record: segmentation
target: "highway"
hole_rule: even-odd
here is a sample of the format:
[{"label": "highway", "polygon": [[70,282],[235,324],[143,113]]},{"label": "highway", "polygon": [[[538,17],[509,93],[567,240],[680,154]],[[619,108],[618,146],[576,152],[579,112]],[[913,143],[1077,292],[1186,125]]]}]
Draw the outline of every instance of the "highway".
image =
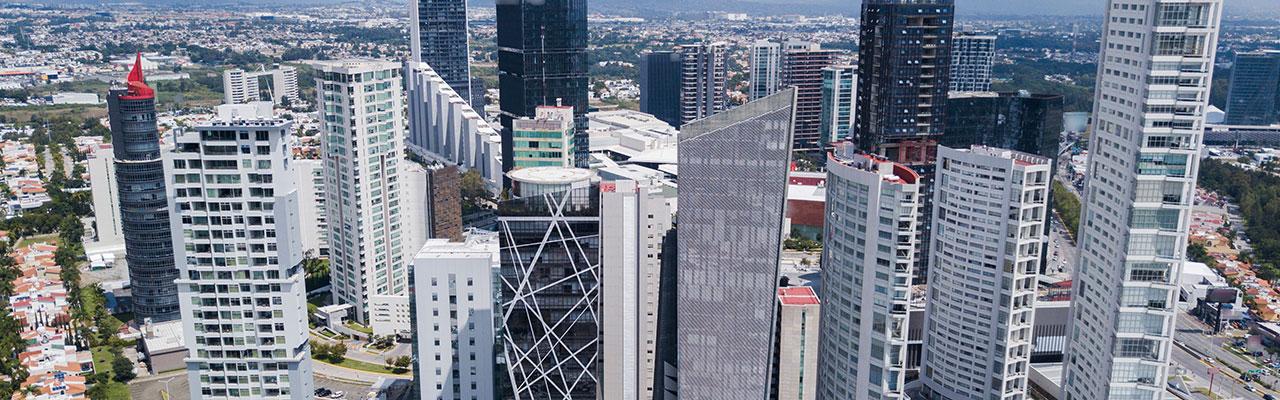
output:
[{"label": "highway", "polygon": [[[1213,366],[1221,370],[1214,380],[1214,392],[1226,398],[1240,398],[1252,400],[1262,400],[1264,393],[1280,396],[1278,392],[1268,390],[1256,384],[1251,385],[1259,392],[1251,392],[1245,388],[1245,383],[1239,380],[1239,374],[1233,371],[1228,364],[1242,370],[1256,369],[1256,366],[1223,348],[1222,344],[1227,342],[1228,338],[1203,334],[1210,328],[1180,309],[1177,313],[1177,331],[1174,338],[1184,345],[1202,354],[1206,354],[1214,360]],[[1211,366],[1197,356],[1176,345],[1172,355],[1174,365],[1182,367],[1184,371],[1196,378],[1196,387],[1207,386],[1209,381],[1208,371]],[[1273,386],[1277,388],[1277,380],[1273,375],[1261,377]]]}]

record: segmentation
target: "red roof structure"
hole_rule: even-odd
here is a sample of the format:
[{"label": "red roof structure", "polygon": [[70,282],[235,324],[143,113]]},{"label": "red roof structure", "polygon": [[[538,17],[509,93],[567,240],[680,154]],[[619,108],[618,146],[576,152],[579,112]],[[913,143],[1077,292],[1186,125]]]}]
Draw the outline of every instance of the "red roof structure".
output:
[{"label": "red roof structure", "polygon": [[816,305],[820,304],[818,297],[812,287],[804,286],[796,286],[792,287],[784,287],[778,288],[778,298],[782,305],[793,306]]},{"label": "red roof structure", "polygon": [[141,53],[136,53],[136,59],[127,78],[127,83],[128,91],[126,96],[121,97],[126,99],[134,100],[154,98],[154,90],[146,85],[143,74]]}]

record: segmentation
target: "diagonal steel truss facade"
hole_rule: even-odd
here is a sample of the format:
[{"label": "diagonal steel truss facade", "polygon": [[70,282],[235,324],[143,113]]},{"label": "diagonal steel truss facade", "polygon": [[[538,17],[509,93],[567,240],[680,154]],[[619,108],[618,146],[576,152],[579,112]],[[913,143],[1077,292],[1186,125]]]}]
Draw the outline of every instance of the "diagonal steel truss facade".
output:
[{"label": "diagonal steel truss facade", "polygon": [[540,400],[597,399],[600,332],[599,297],[600,296],[598,190],[592,187],[505,201],[500,205],[498,227],[501,243],[501,281],[504,354],[514,398],[520,400]]}]

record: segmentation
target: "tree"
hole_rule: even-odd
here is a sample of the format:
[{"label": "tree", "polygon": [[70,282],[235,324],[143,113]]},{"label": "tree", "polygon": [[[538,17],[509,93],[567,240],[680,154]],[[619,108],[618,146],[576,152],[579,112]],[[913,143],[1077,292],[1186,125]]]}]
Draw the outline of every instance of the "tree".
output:
[{"label": "tree", "polygon": [[385,360],[387,364],[393,367],[392,370],[395,373],[402,373],[406,372],[411,365],[412,361],[411,357],[405,355],[397,357],[390,357]]},{"label": "tree", "polygon": [[134,368],[134,363],[117,351],[112,352],[117,355],[111,363],[112,370],[114,374],[115,380],[120,382],[125,383],[137,377],[133,370]]}]

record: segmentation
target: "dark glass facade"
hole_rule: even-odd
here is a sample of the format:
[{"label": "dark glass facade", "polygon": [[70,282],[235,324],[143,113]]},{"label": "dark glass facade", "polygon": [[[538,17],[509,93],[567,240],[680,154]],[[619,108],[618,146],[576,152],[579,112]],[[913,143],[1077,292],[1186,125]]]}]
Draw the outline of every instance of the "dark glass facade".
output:
[{"label": "dark glass facade", "polygon": [[508,374],[514,393],[503,393],[503,398],[530,399],[597,400],[600,331],[599,300],[600,282],[599,189],[593,186],[509,200],[499,203],[498,231],[501,249],[500,286],[502,311],[504,316],[502,342]]},{"label": "dark glass facade", "polygon": [[1268,125],[1280,122],[1280,51],[1262,51],[1264,52],[1237,53],[1231,75],[1225,123],[1231,125]]},{"label": "dark glass facade", "polygon": [[882,154],[893,161],[905,163],[931,162],[933,152],[926,147],[900,146],[898,142],[934,139],[944,132],[945,110],[949,82],[954,4],[953,0],[866,0],[862,7],[859,49],[857,134],[860,148]]},{"label": "dark glass facade", "polygon": [[[467,12],[466,0],[416,0],[416,20],[411,30],[413,50],[411,49],[416,60],[428,64],[464,99],[474,103],[471,90]],[[478,107],[473,103],[473,108],[482,108],[482,105]]]},{"label": "dark glass facade", "polygon": [[588,41],[586,0],[496,0],[496,8],[499,88],[503,145],[503,171],[510,171],[514,165],[511,134],[512,121],[524,117],[534,117],[536,106],[560,104],[573,107],[575,115],[574,150],[575,165],[586,168],[589,154],[587,113],[589,109],[588,98],[589,83],[588,74],[587,45]]},{"label": "dark glass facade", "polygon": [[785,51],[782,58],[782,87],[793,87],[797,88],[796,117],[793,149],[797,151],[816,152],[822,151],[821,130],[821,120],[823,91],[823,69],[832,66],[840,52],[833,50],[824,50],[816,49],[798,49]]},{"label": "dark glass facade", "polygon": [[154,321],[172,320],[179,317],[178,291],[175,282],[179,275],[175,264],[163,162],[160,153],[154,96],[134,96],[126,89],[111,89],[107,97],[113,149],[116,157],[115,164],[121,221],[135,314],[139,321],[149,317]]},{"label": "dark glass facade", "polygon": [[684,126],[679,135],[680,163],[677,294],[678,303],[677,342],[678,397],[684,400],[765,399],[770,392],[778,272],[795,115],[795,88],[789,88]]},{"label": "dark glass facade", "polygon": [[1030,94],[1015,92],[978,92],[952,95],[947,101],[946,131],[941,140],[942,145],[953,148],[966,149],[973,145],[981,145],[1019,151],[1056,159],[1059,148],[1059,139],[1063,130],[1063,99],[1061,95],[1039,94]]},{"label": "dark glass facade", "polygon": [[659,119],[675,127],[680,127],[681,111],[680,97],[682,73],[682,61],[680,55],[671,51],[659,51],[642,55],[640,67],[639,83],[641,92],[640,99],[640,111],[654,115]]}]

